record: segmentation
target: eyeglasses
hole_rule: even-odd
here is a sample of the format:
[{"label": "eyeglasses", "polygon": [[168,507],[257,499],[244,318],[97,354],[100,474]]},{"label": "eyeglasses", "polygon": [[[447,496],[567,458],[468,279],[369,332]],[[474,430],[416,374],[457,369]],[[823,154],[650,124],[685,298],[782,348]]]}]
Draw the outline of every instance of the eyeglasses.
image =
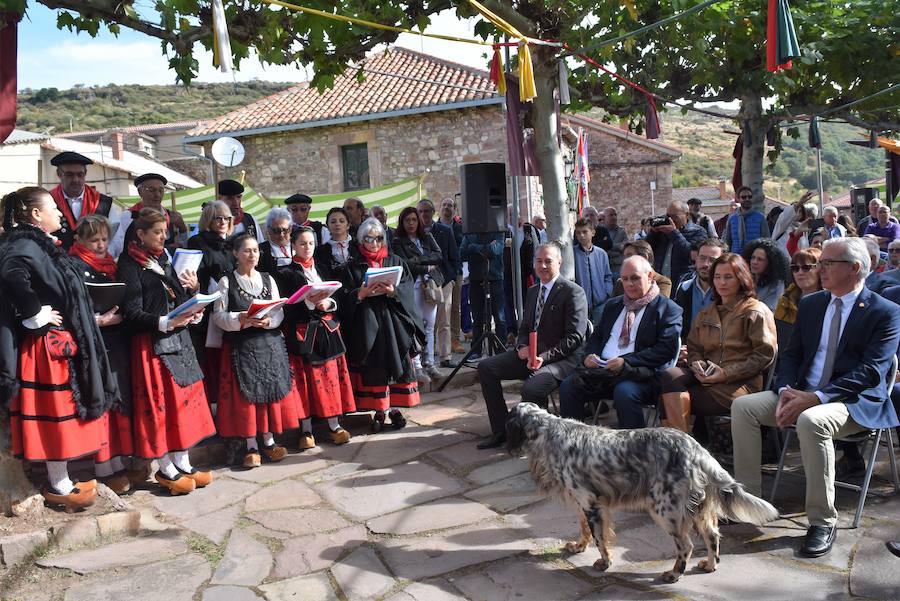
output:
[{"label": "eyeglasses", "polygon": [[892,253],[900,252],[900,248],[893,248],[888,251]]},{"label": "eyeglasses", "polygon": [[269,228],[272,233],[277,234],[283,235],[288,234],[291,232],[291,228]]},{"label": "eyeglasses", "polygon": [[848,264],[852,262],[845,260],[836,260],[823,259],[819,263],[822,267],[829,268],[833,266],[838,263],[846,263]]},{"label": "eyeglasses", "polygon": [[808,272],[817,269],[818,264],[808,264],[806,265],[791,265],[790,268],[793,273],[798,273],[799,271]]},{"label": "eyeglasses", "polygon": [[384,241],[384,236],[364,236],[363,240],[367,243],[383,243]]},{"label": "eyeglasses", "polygon": [[220,222],[229,223],[233,221],[233,217],[229,216],[216,215],[211,219],[216,222]]},{"label": "eyeglasses", "polygon": [[753,198],[752,195],[741,195],[738,197],[742,200],[750,200]]},{"label": "eyeglasses", "polygon": [[155,187],[141,186],[141,190],[147,193],[156,194],[165,194],[165,188],[161,187]]}]

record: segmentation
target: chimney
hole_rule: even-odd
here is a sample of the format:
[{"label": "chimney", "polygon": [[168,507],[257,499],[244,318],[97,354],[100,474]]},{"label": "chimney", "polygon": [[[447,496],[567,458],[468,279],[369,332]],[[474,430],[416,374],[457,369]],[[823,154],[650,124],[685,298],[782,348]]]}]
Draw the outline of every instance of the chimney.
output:
[{"label": "chimney", "polygon": [[113,134],[113,145],[112,143],[113,158],[117,160],[124,160],[124,137],[123,132],[119,131],[115,131]]},{"label": "chimney", "polygon": [[728,200],[729,198],[727,191],[727,179],[719,179],[719,200]]}]

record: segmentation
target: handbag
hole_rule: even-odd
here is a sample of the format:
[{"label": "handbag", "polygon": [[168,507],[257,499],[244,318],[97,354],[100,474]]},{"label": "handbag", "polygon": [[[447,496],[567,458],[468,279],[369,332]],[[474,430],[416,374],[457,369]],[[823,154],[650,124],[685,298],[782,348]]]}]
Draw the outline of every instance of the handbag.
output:
[{"label": "handbag", "polygon": [[433,278],[426,278],[422,286],[422,292],[425,302],[436,305],[443,301],[443,290]]}]

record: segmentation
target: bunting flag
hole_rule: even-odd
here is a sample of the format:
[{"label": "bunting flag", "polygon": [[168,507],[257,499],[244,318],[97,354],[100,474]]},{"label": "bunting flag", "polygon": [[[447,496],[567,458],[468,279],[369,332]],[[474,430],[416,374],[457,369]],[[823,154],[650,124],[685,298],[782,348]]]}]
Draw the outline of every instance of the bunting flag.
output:
[{"label": "bunting flag", "polygon": [[579,128],[578,142],[577,144],[575,161],[576,191],[575,197],[576,201],[576,214],[580,216],[584,208],[590,204],[589,199],[589,186],[590,178],[588,156],[588,136],[583,128]]},{"label": "bunting flag", "polygon": [[22,14],[10,12],[4,13],[0,11],[0,66],[0,143],[6,140],[15,128],[17,108],[17,26]]},{"label": "bunting flag", "polygon": [[767,31],[767,71],[776,72],[782,69],[789,69],[793,66],[791,59],[799,57],[800,53],[798,41],[791,14],[788,0],[768,0]]},{"label": "bunting flag", "polygon": [[[531,102],[537,95],[533,72],[533,67],[529,47],[529,38],[520,32],[513,26],[475,0],[469,0],[470,4],[489,21],[506,34],[519,40],[518,50],[519,88],[521,102]],[[545,43],[540,41],[536,43]]]},{"label": "bunting flag", "polygon": [[732,177],[732,184],[735,195],[738,188],[742,187],[742,167],[741,169],[744,143],[743,133],[737,137],[735,146],[732,155],[735,160]]},{"label": "bunting flag", "polygon": [[[175,192],[174,203],[167,206],[173,206],[183,217],[187,224],[198,224],[203,205],[216,199],[216,185],[208,185],[199,188],[185,189]],[[242,207],[245,212],[250,214],[261,223],[265,220],[267,213],[274,205],[262,195],[246,184],[242,199]],[[128,208],[141,200],[139,196],[119,197],[114,201],[123,208]],[[166,205],[166,200],[162,203]]]},{"label": "bunting flag", "polygon": [[222,72],[228,73],[232,71],[233,67],[231,46],[227,28],[227,24],[223,0],[212,0],[213,55],[213,65],[220,68]]},{"label": "bunting flag", "polygon": [[821,140],[818,125],[818,120],[816,116],[813,116],[810,121],[808,135],[808,141],[809,147],[814,148],[821,148]]},{"label": "bunting flag", "polygon": [[502,95],[506,95],[506,89],[507,89],[503,62],[500,47],[499,45],[494,47],[494,51],[490,66],[489,78],[495,85],[499,94]]},{"label": "bunting flag", "polygon": [[560,58],[558,62],[559,73],[558,76],[559,80],[558,84],[559,96],[559,104],[562,106],[566,106],[571,104],[570,92],[568,82],[568,74],[564,58]]},{"label": "bunting flag", "polygon": [[658,139],[661,133],[661,126],[654,97],[649,94],[646,97],[647,103],[646,107],[645,126],[645,134],[648,139]]}]

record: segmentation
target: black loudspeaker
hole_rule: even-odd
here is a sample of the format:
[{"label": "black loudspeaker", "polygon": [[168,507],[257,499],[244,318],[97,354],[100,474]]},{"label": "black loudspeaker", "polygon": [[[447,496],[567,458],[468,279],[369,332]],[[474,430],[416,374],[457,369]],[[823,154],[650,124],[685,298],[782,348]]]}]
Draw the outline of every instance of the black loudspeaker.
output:
[{"label": "black loudspeaker", "polygon": [[868,188],[851,188],[850,194],[851,196],[851,203],[855,220],[858,221],[869,215],[868,205],[871,200],[881,197],[879,189],[870,187]]},{"label": "black loudspeaker", "polygon": [[460,208],[463,233],[507,232],[507,207],[506,172],[504,163],[486,163],[463,164],[460,168],[461,196],[461,204]]}]

